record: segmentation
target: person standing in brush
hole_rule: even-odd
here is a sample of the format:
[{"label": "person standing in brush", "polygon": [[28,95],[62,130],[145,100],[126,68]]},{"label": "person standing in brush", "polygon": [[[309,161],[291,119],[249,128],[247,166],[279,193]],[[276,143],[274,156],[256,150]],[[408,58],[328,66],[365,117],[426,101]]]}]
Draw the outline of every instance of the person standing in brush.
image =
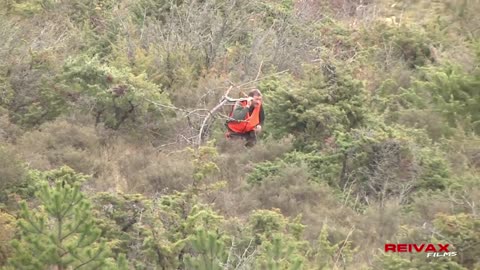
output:
[{"label": "person standing in brush", "polygon": [[246,147],[252,147],[256,144],[258,135],[261,131],[265,118],[265,116],[262,104],[262,93],[257,89],[252,89],[248,94],[247,100],[237,102],[230,116],[231,119],[227,121],[227,131],[226,138],[240,138],[246,140]]}]

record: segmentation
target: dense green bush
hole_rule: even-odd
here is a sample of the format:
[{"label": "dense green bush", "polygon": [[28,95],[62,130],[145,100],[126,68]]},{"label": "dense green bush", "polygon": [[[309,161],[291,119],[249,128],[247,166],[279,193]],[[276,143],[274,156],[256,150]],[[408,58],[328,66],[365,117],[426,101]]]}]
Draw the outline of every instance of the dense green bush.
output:
[{"label": "dense green bush", "polygon": [[440,114],[446,121],[449,127],[456,128],[461,128],[468,132],[480,133],[480,110],[478,104],[480,104],[480,95],[477,90],[480,86],[480,70],[475,70],[471,73],[467,73],[458,67],[449,65],[442,67],[424,69],[424,77],[416,82],[413,87],[418,96],[426,97],[426,101],[430,101],[432,109]]},{"label": "dense green bush", "polygon": [[411,68],[421,67],[433,62],[434,60],[431,49],[435,44],[431,37],[426,33],[424,29],[410,25],[390,25],[386,23],[378,23],[374,25],[374,29],[366,35],[363,35],[363,39],[369,44],[378,48],[378,50],[371,49],[370,51],[378,57],[378,64],[387,67],[393,64],[389,62],[397,60],[403,61]]},{"label": "dense green bush", "polygon": [[479,101],[478,88],[480,83],[478,69],[468,73],[456,65],[445,64],[447,65],[436,67],[428,67],[422,68],[418,78],[413,82],[411,87],[407,89],[400,88],[396,91],[390,83],[385,83],[378,93],[378,102],[381,112],[384,112],[389,120],[412,126],[426,128],[429,133],[430,137],[436,140],[444,136],[451,137],[455,130],[461,129],[468,134],[472,132],[478,134],[479,130],[478,124],[480,120],[478,118],[479,113],[478,108]]},{"label": "dense green bush", "polygon": [[347,132],[351,129],[361,126],[363,120],[367,115],[365,93],[361,83],[343,74],[330,65],[326,65],[322,69],[313,67],[306,76],[305,83],[300,85],[289,82],[262,82],[261,89],[266,89],[267,108],[271,127],[275,129],[276,137],[288,134],[293,134],[306,144],[316,144],[321,145],[323,140],[337,132]]},{"label": "dense green bush", "polygon": [[131,74],[127,66],[119,69],[102,64],[96,58],[90,59],[84,56],[78,58],[69,60],[65,65],[61,78],[69,97],[69,101],[73,103],[86,112],[91,112],[95,118],[97,123],[104,123],[107,127],[118,129],[124,122],[136,125],[158,123],[162,118],[168,114],[167,110],[158,106],[169,104],[168,98],[162,91],[159,86],[148,81],[145,74]]}]

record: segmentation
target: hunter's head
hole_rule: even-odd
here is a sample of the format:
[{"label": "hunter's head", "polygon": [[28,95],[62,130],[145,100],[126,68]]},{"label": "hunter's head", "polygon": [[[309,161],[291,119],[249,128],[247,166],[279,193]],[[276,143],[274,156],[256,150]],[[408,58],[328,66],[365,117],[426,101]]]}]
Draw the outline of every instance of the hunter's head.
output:
[{"label": "hunter's head", "polygon": [[259,106],[262,102],[262,95],[259,89],[254,88],[256,89],[252,89],[248,94],[249,97],[253,97],[252,105],[255,107]]}]

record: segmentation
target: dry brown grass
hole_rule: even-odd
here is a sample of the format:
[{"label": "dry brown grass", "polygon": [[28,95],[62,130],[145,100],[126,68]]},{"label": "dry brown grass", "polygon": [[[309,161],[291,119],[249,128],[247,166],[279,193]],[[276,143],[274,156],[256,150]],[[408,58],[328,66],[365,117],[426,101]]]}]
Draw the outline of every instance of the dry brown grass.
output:
[{"label": "dry brown grass", "polygon": [[32,169],[49,170],[65,165],[69,166],[78,172],[89,174],[95,174],[95,166],[94,157],[99,146],[99,139],[95,132],[94,128],[76,125],[66,120],[61,119],[56,121],[44,124],[39,129],[27,132],[17,141],[16,148],[19,154],[29,165]]},{"label": "dry brown grass", "polygon": [[90,184],[90,188],[98,191],[113,190],[125,192],[143,192],[149,194],[166,189],[181,190],[186,184],[191,182],[192,170],[191,160],[186,153],[181,152],[177,154],[159,153],[148,141],[140,142],[138,139],[99,128],[95,129],[91,124],[86,123],[84,119],[73,120],[60,119],[43,125],[38,129],[27,132],[20,138],[15,146],[15,150],[19,155],[32,169],[49,170],[66,165],[78,172],[91,175],[93,180]]}]

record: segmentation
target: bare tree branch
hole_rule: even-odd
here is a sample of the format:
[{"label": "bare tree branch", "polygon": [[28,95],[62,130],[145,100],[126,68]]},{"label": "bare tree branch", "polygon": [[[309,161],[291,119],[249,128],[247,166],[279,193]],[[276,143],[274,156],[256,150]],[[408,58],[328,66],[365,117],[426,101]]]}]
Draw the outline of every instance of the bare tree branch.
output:
[{"label": "bare tree branch", "polygon": [[226,98],[233,87],[234,86],[230,86],[226,92],[224,96],[224,99],[211,110],[209,111],[207,116],[205,117],[201,126],[200,129],[198,136],[198,146],[200,146],[202,141],[202,137],[204,130],[206,124],[212,115],[220,108],[229,101],[228,100],[227,98]]},{"label": "bare tree branch", "polygon": [[259,66],[259,68],[257,74],[255,78],[255,81],[257,81],[261,73],[262,68],[263,64],[263,60],[262,60]]}]

